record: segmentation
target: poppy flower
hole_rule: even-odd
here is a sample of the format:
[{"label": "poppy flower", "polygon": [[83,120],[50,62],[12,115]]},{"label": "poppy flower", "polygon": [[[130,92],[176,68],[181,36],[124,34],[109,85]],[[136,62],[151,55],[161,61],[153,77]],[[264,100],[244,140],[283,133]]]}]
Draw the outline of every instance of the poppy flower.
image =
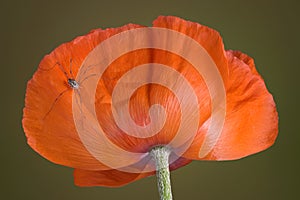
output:
[{"label": "poppy flower", "polygon": [[[27,86],[25,105],[22,123],[29,145],[42,156],[54,163],[74,168],[74,183],[79,186],[97,186],[118,187],[154,174],[157,168],[153,168],[152,157],[157,156],[153,150],[166,146],[168,151],[170,169],[174,170],[188,164],[193,160],[235,160],[265,150],[273,144],[277,136],[278,128],[278,118],[275,103],[262,78],[256,70],[253,59],[240,51],[225,50],[220,34],[211,28],[175,17],[167,16],[160,16],[153,23],[153,31],[166,31],[160,35],[162,48],[149,47],[132,49],[114,58],[104,52],[118,53],[121,49],[136,45],[142,37],[137,32],[144,30],[144,26],[129,24],[118,28],[96,29],[84,36],[77,37],[72,41],[61,45],[43,59]],[[203,74],[196,69],[193,61],[188,57],[197,53],[192,47],[194,43],[200,46],[204,56],[210,57],[207,62],[213,64],[217,69],[209,68]],[[91,92],[82,86],[92,81],[99,74],[101,75],[96,82],[94,100],[92,106],[85,105],[86,97]],[[222,84],[222,90],[220,94],[212,88],[221,82],[207,78],[212,73],[218,74]],[[113,46],[108,41],[128,32],[132,34],[130,40],[120,39],[116,40],[120,45]],[[149,81],[133,87],[135,91],[127,91],[126,87],[117,89],[121,79],[128,87],[142,81],[144,77]],[[111,60],[101,74],[96,66],[99,59]],[[150,127],[148,131],[155,130],[157,134],[149,135],[138,134],[144,127]],[[175,92],[164,84],[159,84],[156,78],[174,87]],[[115,152],[107,148],[108,144],[119,149]],[[172,33],[179,37],[178,41],[171,41]],[[127,95],[131,96],[126,104],[121,99]],[[218,128],[213,125],[217,119],[221,128],[217,134]],[[144,72],[138,75],[139,66],[144,66]],[[163,123],[158,126],[154,123],[164,117]],[[195,134],[189,135],[192,127],[196,127]],[[106,49],[102,46],[103,54],[99,54],[101,44],[105,44]],[[199,55],[195,62],[201,62],[204,58]],[[182,43],[179,41],[181,37],[189,38]],[[112,105],[115,97],[118,101],[116,106]],[[148,42],[153,43],[154,39],[148,36]],[[80,120],[76,117],[76,106]],[[95,115],[91,112],[91,106],[95,110]],[[99,134],[97,127],[101,127],[101,134]],[[195,96],[196,103],[191,102]],[[81,119],[83,125],[77,124]],[[166,66],[171,69],[161,69]],[[193,95],[188,91],[193,90]]]}]

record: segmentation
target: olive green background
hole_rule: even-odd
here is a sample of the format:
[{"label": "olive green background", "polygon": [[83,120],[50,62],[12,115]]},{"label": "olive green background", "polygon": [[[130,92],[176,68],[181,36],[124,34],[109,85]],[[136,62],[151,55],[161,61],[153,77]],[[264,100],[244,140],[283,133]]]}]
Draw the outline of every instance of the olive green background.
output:
[{"label": "olive green background", "polygon": [[20,0],[0,2],[1,16],[1,85],[1,141],[1,158],[0,199],[29,199],[33,200],[42,199],[88,200],[111,199],[158,199],[155,177],[147,178],[133,183],[121,188],[114,189],[101,187],[80,188],[73,185],[72,169],[54,164],[41,157],[28,146],[21,125],[22,112],[26,83],[31,77],[43,56],[50,52],[57,46],[89,31],[96,28],[116,27],[129,23],[148,25],[159,15],[173,15],[204,24],[216,29],[220,32],[224,40],[226,49],[238,49],[254,57],[258,70],[264,78],[268,87],[276,101],[280,119],[279,137],[273,147],[263,152],[237,161],[219,162],[211,162],[197,161],[172,173],[173,188],[175,199],[190,199],[213,200],[221,199],[240,200],[265,200],[300,199],[299,190],[300,186],[299,145],[300,141],[299,124],[299,74],[300,70],[299,33],[300,6],[294,1],[289,0],[279,1],[235,1],[231,0],[221,1],[212,0],[206,1],[197,0],[149,1],[96,1],[57,0],[47,1]]}]

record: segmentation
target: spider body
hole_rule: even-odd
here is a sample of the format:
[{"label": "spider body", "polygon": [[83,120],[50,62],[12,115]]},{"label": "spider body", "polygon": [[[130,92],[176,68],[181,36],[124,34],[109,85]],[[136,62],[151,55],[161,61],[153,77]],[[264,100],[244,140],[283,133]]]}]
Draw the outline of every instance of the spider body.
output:
[{"label": "spider body", "polygon": [[[57,103],[60,99],[66,92],[71,90],[75,90],[77,96],[76,101],[77,104],[81,104],[81,99],[79,91],[80,88],[82,83],[89,78],[96,75],[97,74],[91,74],[85,77],[82,78],[84,79],[79,79],[77,82],[75,79],[72,70],[72,59],[70,59],[69,72],[68,74],[67,72],[63,66],[58,62],[53,65],[54,66],[48,69],[40,69],[43,71],[49,71],[53,69],[54,67],[58,66],[65,76],[67,84],[67,88],[66,88],[58,94],[56,98],[54,99],[52,104],[48,111],[46,113],[44,117],[44,119],[48,116]],[[87,70],[83,73],[85,73],[94,65],[87,67]]]},{"label": "spider body", "polygon": [[[72,68],[72,59],[70,59],[69,74],[66,72],[64,68],[59,62],[55,63],[55,65],[49,69],[48,70],[44,69],[42,69],[40,70],[47,71],[52,70],[57,65],[64,74],[66,78],[67,83],[69,87],[68,86],[65,90],[61,91],[53,101],[53,103],[49,109],[46,113],[44,117],[44,120],[52,110],[57,103],[60,98],[68,91],[71,89],[78,90],[79,90],[80,86],[80,82],[75,80],[73,75]],[[79,91],[78,94],[80,97]]]},{"label": "spider body", "polygon": [[68,85],[73,89],[79,89],[79,84],[76,80],[72,78],[68,78]]}]

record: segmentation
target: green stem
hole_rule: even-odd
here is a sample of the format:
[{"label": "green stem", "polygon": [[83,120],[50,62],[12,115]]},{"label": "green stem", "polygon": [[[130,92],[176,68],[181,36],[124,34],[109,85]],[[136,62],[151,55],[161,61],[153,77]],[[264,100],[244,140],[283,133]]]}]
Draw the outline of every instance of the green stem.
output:
[{"label": "green stem", "polygon": [[172,200],[171,182],[170,179],[169,162],[168,164],[169,159],[170,151],[169,149],[163,146],[156,146],[158,147],[153,148],[150,153],[154,159],[156,164],[156,173],[160,198],[160,200]]}]

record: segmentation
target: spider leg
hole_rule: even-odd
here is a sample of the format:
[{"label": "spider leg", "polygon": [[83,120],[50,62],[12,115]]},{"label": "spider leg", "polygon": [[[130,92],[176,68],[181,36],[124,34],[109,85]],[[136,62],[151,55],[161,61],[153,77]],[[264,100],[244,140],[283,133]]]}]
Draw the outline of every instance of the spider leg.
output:
[{"label": "spider leg", "polygon": [[82,76],[86,76],[85,75],[88,71],[92,69],[92,67],[96,66],[98,64],[92,64],[90,65],[86,67],[85,67],[84,71],[81,72]]},{"label": "spider leg", "polygon": [[79,80],[79,84],[82,85],[83,82],[89,78],[93,76],[96,76],[98,74],[92,74],[86,77],[82,80]]},{"label": "spider leg", "polygon": [[[81,86],[83,82],[89,78],[97,75],[98,74],[92,74],[86,77],[82,80],[79,80],[78,82]],[[110,79],[106,78],[102,78],[102,79],[111,81],[117,79],[115,78],[108,78]]]},{"label": "spider leg", "polygon": [[57,65],[59,65],[59,62],[56,62],[53,66],[48,69],[45,69],[40,67],[39,70],[46,71],[50,71]]},{"label": "spider leg", "polygon": [[80,94],[78,90],[74,91],[79,95],[77,96],[76,94],[76,97],[80,97],[79,98],[79,100],[78,102],[78,98],[76,98],[75,97],[76,102],[76,103],[80,109],[80,113],[83,117],[84,115],[83,116],[82,106],[82,102]]},{"label": "spider leg", "polygon": [[70,64],[70,73],[72,78],[74,79],[74,76],[72,70],[72,59],[71,57],[69,62]]},{"label": "spider leg", "polygon": [[40,70],[45,71],[51,71],[57,64],[61,70],[65,75],[68,79],[69,77],[69,76],[63,67],[59,62],[56,62],[53,66],[48,69],[39,68]]},{"label": "spider leg", "polygon": [[80,117],[78,121],[76,122],[81,124],[78,126],[82,128],[79,129],[84,129],[85,131],[84,124],[86,123],[83,123],[87,120],[86,115],[83,111],[82,104],[83,106],[81,96],[78,90],[76,91],[75,92],[79,95],[76,95],[77,98],[75,99],[80,111],[80,115],[79,115]]},{"label": "spider leg", "polygon": [[60,97],[62,97],[62,96],[65,92],[69,90],[69,88],[68,88],[63,91],[56,97],[49,110],[45,115],[43,119],[44,120],[52,110],[53,108],[56,104]]},{"label": "spider leg", "polygon": [[64,69],[63,67],[59,62],[58,65],[63,73],[64,73],[67,78],[69,78],[69,76],[65,70]]}]

